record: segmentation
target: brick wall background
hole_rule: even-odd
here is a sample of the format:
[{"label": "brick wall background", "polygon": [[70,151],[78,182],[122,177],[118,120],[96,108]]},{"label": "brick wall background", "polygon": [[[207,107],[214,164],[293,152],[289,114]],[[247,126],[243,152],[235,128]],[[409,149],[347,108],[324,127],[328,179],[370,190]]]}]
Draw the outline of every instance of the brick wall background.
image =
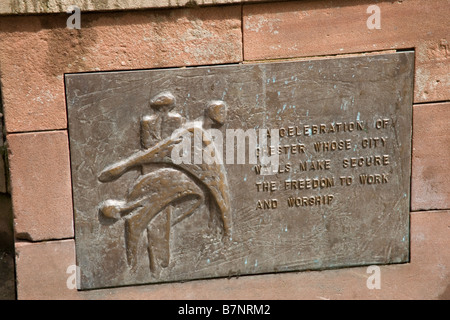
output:
[{"label": "brick wall background", "polygon": [[[67,13],[23,16],[12,15],[0,16],[0,75],[6,127],[14,213],[17,289],[18,299],[136,299],[179,298],[224,299],[322,299],[450,299],[450,180],[449,176],[450,148],[450,19],[450,0],[369,1],[365,0],[315,0],[172,9],[97,13],[82,13],[82,29],[72,30],[66,28]],[[411,220],[411,263],[381,267],[382,285],[380,290],[369,290],[366,285],[367,267],[336,270],[279,274],[78,292],[67,285],[72,279],[70,266],[75,265],[75,250],[68,139],[63,74],[75,72],[139,69],[204,65],[339,55],[414,48],[416,56],[413,133]],[[372,30],[367,27],[367,7],[377,4],[381,11],[381,28]]]}]

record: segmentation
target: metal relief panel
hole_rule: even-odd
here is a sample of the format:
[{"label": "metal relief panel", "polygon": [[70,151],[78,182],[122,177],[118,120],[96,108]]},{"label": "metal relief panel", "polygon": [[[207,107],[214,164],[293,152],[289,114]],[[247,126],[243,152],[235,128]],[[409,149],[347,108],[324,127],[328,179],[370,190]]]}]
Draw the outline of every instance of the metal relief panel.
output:
[{"label": "metal relief panel", "polygon": [[[406,262],[409,258],[409,210],[411,133],[414,53],[402,52],[397,54],[306,61],[121,72],[104,72],[66,75],[66,80],[76,233],[77,263],[80,267],[82,289],[285,271]],[[276,159],[267,164],[262,159]]]}]

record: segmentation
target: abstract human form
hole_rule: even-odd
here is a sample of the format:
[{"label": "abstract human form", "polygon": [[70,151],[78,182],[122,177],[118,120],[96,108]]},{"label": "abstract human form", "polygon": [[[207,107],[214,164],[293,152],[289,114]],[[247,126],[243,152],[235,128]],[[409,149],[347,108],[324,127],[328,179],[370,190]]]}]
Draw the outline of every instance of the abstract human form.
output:
[{"label": "abstract human form", "polygon": [[[211,101],[206,107],[204,118],[199,121],[188,121],[178,114],[170,111],[176,106],[176,98],[169,92],[163,92],[151,99],[150,105],[154,113],[141,119],[141,143],[142,149],[129,157],[104,169],[98,177],[101,182],[106,183],[117,179],[130,170],[135,169],[141,170],[141,175],[130,188],[124,200],[107,200],[100,204],[100,211],[105,217],[113,219],[125,219],[126,251],[128,265],[133,269],[137,268],[139,243],[146,229],[151,272],[155,272],[160,268],[168,267],[170,260],[170,240],[171,228],[193,214],[206,199],[206,193],[212,196],[219,213],[225,236],[231,234],[231,222],[229,188],[225,169],[223,164],[217,162],[211,163],[191,164],[187,163],[175,164],[171,157],[172,149],[181,142],[180,135],[192,135],[201,133],[202,139],[202,147],[211,147],[218,152],[208,129],[213,126],[222,126],[226,121],[227,105],[222,101]],[[175,218],[171,215],[175,205],[183,212]]]}]

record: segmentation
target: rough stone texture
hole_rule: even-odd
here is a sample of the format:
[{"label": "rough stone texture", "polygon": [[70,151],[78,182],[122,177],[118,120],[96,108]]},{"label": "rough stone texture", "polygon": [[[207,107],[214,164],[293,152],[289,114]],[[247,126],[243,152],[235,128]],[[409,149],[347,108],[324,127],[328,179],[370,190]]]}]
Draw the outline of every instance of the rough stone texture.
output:
[{"label": "rough stone texture", "polygon": [[17,132],[60,129],[66,128],[65,100],[63,74],[84,71],[138,69],[238,62],[242,60],[241,13],[241,6],[227,6],[229,7],[152,11],[144,12],[100,14],[83,14],[81,30],[71,30],[66,28],[67,15],[49,16],[9,16],[0,18],[0,58],[2,87],[7,132]]},{"label": "rough stone texture", "polygon": [[[77,6],[83,11],[127,10],[132,9],[162,8],[175,7],[187,7],[209,5],[218,5],[255,2],[266,2],[271,0],[175,0],[130,0],[132,1],[114,0],[101,1],[95,0],[22,0],[3,0],[0,4],[0,14],[19,14],[42,13],[57,13],[66,12],[68,7],[72,5]],[[287,1],[285,0],[277,0],[280,1]]]},{"label": "rough stone texture", "polygon": [[[4,159],[5,155],[5,150],[3,132],[3,116],[2,112],[1,101],[0,102],[0,193],[6,193],[7,191],[6,176],[5,163]],[[1,90],[0,92],[0,98],[1,96]]]},{"label": "rough stone texture", "polygon": [[437,211],[411,214],[411,248],[412,254],[410,263],[399,265],[381,266],[381,289],[369,290],[366,285],[369,275],[366,267],[310,272],[277,274],[226,279],[207,280],[179,283],[86,291],[68,290],[67,283],[72,284],[73,272],[68,272],[68,267],[75,264],[75,246],[72,240],[48,242],[34,244],[22,243],[16,245],[17,257],[18,299],[410,299],[450,299],[450,253],[448,249],[450,238],[450,211]]},{"label": "rough stone texture", "polygon": [[15,219],[16,238],[36,241],[51,239],[57,239],[73,237],[73,218],[70,169],[68,140],[67,133],[63,131],[50,132],[14,134],[6,136],[9,144],[9,158],[12,186],[12,194]]},{"label": "rough stone texture", "polygon": [[450,208],[450,181],[449,177],[450,173],[450,149],[449,145],[450,129],[449,123],[450,115],[450,103],[439,103],[435,104],[415,105],[413,109],[414,127],[413,136],[412,197],[412,210],[446,209]]},{"label": "rough stone texture", "polygon": [[328,1],[297,1],[291,2],[248,5],[244,5],[244,59],[252,60],[296,57],[396,49],[416,48],[416,83],[415,102],[450,100],[450,64],[449,35],[450,21],[448,17],[450,13],[450,0],[430,0],[425,3],[419,0],[397,1],[388,1],[376,3],[380,7],[381,21],[381,29],[369,30],[366,23],[371,15],[367,13],[367,8],[374,3],[363,0],[353,1],[348,0]]},{"label": "rough stone texture", "polygon": [[72,278],[73,274],[70,267],[75,265],[75,249],[73,240],[60,240],[62,241],[42,242],[33,244],[25,242],[16,242],[16,270],[18,299],[24,300],[35,299],[64,300],[81,298],[76,289],[70,290],[66,283],[73,284]]}]

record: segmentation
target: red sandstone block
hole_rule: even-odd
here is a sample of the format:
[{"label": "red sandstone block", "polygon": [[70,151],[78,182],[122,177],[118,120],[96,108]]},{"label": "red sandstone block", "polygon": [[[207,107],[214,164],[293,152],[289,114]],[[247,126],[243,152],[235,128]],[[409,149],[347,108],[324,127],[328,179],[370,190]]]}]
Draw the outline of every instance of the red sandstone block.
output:
[{"label": "red sandstone block", "polygon": [[5,193],[7,192],[6,179],[5,165],[3,157],[3,156],[0,152],[0,193]]},{"label": "red sandstone block", "polygon": [[16,274],[18,299],[21,300],[62,300],[75,299],[80,298],[74,285],[76,278],[75,255],[75,248],[73,239],[58,241],[34,243],[20,242],[16,242]]},{"label": "red sandstone block", "polygon": [[[429,41],[420,42],[416,47],[416,77],[415,82],[416,86],[415,91],[415,98],[416,102],[436,101],[446,101],[450,100],[450,37],[448,36],[445,38],[441,38]],[[447,30],[449,30],[450,26],[446,26]]]},{"label": "red sandstone block", "polygon": [[[244,5],[243,29],[244,33],[244,59],[255,60],[312,56],[350,53],[394,49],[415,48],[417,57],[417,72],[415,98],[415,102],[450,100],[450,51],[448,46],[450,23],[450,7],[447,1],[437,0],[422,1],[418,0],[373,2],[361,0],[309,1]],[[380,8],[380,29],[369,29],[366,22],[373,13],[367,13],[368,7],[375,4]]]},{"label": "red sandstone block", "polygon": [[414,119],[413,128],[412,178],[412,190],[411,194],[412,200],[412,210],[450,209],[450,148],[449,144],[450,140],[450,103],[438,103],[436,104],[429,104],[415,105],[413,108],[413,115]]},{"label": "red sandstone block", "polygon": [[38,243],[16,243],[17,261],[18,299],[257,299],[416,299],[450,299],[449,283],[450,279],[450,252],[447,247],[450,242],[450,211],[440,211],[438,212],[411,213],[411,263],[395,265],[380,266],[380,289],[369,289],[367,285],[370,276],[374,275],[372,270],[369,274],[367,266],[362,267],[309,272],[287,273],[242,277],[236,278],[192,281],[185,283],[176,283],[84,291],[78,291],[73,288],[75,257],[75,244],[73,240]]},{"label": "red sandstone block", "polygon": [[36,241],[73,237],[73,218],[68,138],[65,131],[16,134],[11,134],[6,137],[9,144],[9,159],[12,187],[12,195],[15,220],[15,227],[16,237]]},{"label": "red sandstone block", "polygon": [[228,6],[192,9],[138,11],[127,13],[105,13],[101,14],[81,13],[81,30],[71,30],[66,28],[66,19],[70,16],[58,15],[1,17],[0,22],[0,57],[2,89],[7,132],[14,132],[62,129],[67,128],[63,73],[94,71],[122,70],[231,63],[242,61],[241,6]]}]

